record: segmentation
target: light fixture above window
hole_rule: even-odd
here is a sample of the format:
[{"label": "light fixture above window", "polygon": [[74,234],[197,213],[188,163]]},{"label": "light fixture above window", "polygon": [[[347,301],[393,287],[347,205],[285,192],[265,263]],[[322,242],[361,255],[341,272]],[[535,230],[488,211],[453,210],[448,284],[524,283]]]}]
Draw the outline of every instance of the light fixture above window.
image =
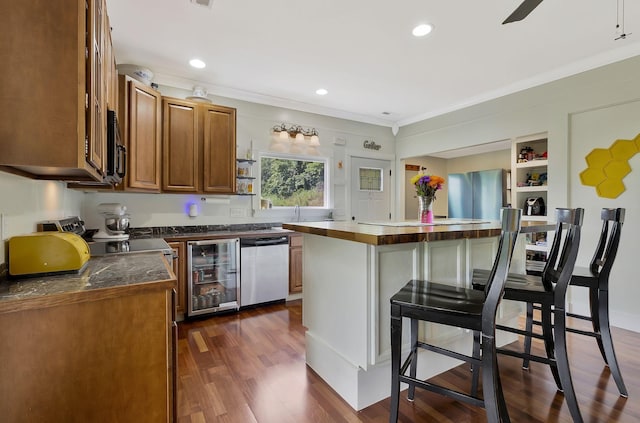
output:
[{"label": "light fixture above window", "polygon": [[191,59],[189,62],[190,65],[195,68],[201,69],[206,67],[206,63],[199,59]]},{"label": "light fixture above window", "polygon": [[412,30],[412,34],[416,37],[422,37],[427,35],[432,32],[433,28],[433,25],[429,24],[421,24],[417,26]]},{"label": "light fixture above window", "polygon": [[316,147],[320,145],[319,140],[319,132],[314,128],[306,129],[299,125],[292,125],[288,127],[284,124],[274,126],[272,129],[273,133],[278,135],[282,139],[288,140],[290,137],[294,139],[296,143],[302,143],[308,139],[308,145]]}]

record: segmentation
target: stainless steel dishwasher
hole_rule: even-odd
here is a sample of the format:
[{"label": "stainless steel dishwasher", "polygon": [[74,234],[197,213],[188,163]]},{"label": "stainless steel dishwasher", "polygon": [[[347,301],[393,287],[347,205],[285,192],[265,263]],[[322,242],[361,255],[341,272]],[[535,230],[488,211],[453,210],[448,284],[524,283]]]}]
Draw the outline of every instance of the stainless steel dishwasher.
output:
[{"label": "stainless steel dishwasher", "polygon": [[243,307],[286,299],[289,291],[289,249],[287,236],[268,236],[264,237],[240,238],[241,272],[241,291],[240,306]]}]

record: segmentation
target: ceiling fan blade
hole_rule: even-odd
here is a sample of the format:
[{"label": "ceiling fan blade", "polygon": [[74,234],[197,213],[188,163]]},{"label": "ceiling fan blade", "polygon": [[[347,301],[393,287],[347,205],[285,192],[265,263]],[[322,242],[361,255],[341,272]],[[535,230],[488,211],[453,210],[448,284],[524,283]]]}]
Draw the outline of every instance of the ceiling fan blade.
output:
[{"label": "ceiling fan blade", "polygon": [[543,0],[524,0],[512,14],[508,16],[502,24],[504,24],[519,21],[523,19],[529,15]]}]

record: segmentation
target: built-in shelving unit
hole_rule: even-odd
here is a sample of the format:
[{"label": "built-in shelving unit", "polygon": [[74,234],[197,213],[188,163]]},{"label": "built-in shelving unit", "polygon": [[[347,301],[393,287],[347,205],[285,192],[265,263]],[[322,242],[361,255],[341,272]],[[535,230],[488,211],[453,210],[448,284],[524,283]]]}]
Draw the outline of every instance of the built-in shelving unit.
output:
[{"label": "built-in shelving unit", "polygon": [[239,195],[251,196],[255,196],[254,187],[255,176],[253,176],[253,165],[256,161],[252,159],[237,159],[237,185],[236,194]]},{"label": "built-in shelving unit", "polygon": [[[523,208],[523,220],[544,221],[548,220],[547,194],[549,185],[548,164],[549,157],[547,153],[548,141],[546,132],[529,136],[515,138],[512,143],[512,178],[511,185],[512,201],[513,207]],[[537,274],[542,272],[545,264],[550,243],[547,237],[547,232],[527,234],[527,261],[526,266],[529,273]]]}]

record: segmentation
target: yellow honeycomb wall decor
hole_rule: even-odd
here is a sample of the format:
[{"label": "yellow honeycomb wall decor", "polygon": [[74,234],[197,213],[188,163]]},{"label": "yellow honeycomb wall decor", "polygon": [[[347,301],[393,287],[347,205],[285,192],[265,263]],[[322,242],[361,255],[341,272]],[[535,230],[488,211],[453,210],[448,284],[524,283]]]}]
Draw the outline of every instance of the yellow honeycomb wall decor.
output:
[{"label": "yellow honeycomb wall decor", "polygon": [[597,148],[591,151],[585,158],[588,167],[580,173],[580,178],[583,185],[595,187],[597,195],[604,198],[617,198],[625,191],[625,187],[622,181],[625,176],[631,172],[629,161],[634,155],[640,152],[640,133],[632,140],[618,139],[607,149]]}]

